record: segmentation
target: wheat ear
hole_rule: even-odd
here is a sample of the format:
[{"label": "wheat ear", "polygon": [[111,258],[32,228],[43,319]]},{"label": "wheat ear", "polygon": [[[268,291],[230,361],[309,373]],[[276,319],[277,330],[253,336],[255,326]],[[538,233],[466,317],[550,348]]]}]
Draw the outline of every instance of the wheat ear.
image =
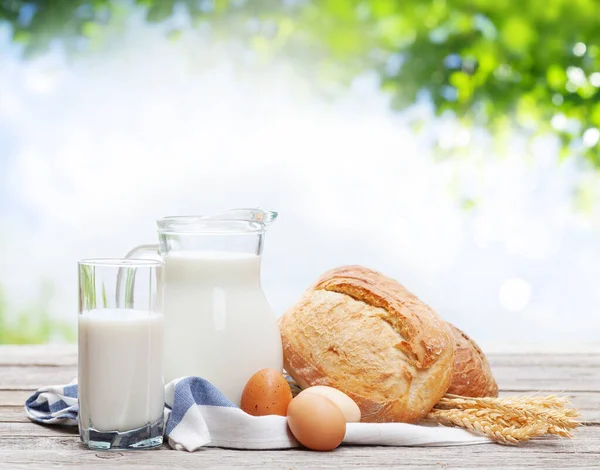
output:
[{"label": "wheat ear", "polygon": [[453,425],[485,434],[497,442],[504,444],[517,444],[544,435],[556,435],[570,438],[573,430],[580,424],[577,420],[579,414],[577,410],[567,407],[568,401],[567,397],[551,396],[523,396],[503,398],[471,398],[452,395],[445,395],[435,406],[428,415],[426,420],[446,425]]}]

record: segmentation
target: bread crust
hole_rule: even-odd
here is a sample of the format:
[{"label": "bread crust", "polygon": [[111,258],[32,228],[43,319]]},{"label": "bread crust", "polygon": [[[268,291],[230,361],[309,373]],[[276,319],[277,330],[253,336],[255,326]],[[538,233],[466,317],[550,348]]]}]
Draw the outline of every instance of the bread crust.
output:
[{"label": "bread crust", "polygon": [[315,385],[327,385],[338,389],[352,397],[361,409],[362,422],[415,422],[423,418],[444,394],[451,384],[456,344],[449,326],[430,308],[396,281],[377,272],[360,266],[345,266],[326,272],[280,320],[285,368],[302,388]]},{"label": "bread crust", "polygon": [[498,387],[488,362],[485,356],[477,344],[467,335],[462,331],[449,323],[456,343],[456,351],[454,365],[454,371],[451,386],[446,393],[470,397],[498,397]]}]

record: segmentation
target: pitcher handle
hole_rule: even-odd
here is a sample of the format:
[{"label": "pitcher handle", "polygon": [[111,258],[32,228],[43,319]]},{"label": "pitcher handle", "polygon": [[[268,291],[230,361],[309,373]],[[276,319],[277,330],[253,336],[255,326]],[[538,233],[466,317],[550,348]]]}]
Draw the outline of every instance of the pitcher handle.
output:
[{"label": "pitcher handle", "polygon": [[150,259],[162,261],[162,258],[159,253],[159,244],[144,244],[136,247],[129,251],[125,256],[126,259]]},{"label": "pitcher handle", "polygon": [[[117,275],[116,297],[118,302],[123,301],[123,307],[128,308],[133,308],[132,288],[135,281],[135,274],[129,277],[123,275],[126,268],[119,268]],[[159,244],[147,244],[138,246],[129,251],[125,256],[125,259],[150,259],[162,261],[162,258],[159,253]],[[126,288],[129,283],[131,283],[130,289]],[[161,295],[160,291],[157,295]]]}]

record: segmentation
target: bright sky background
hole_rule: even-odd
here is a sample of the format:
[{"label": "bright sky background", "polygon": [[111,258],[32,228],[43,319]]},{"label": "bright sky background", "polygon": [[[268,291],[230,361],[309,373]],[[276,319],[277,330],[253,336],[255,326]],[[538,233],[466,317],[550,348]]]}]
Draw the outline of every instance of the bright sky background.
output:
[{"label": "bright sky background", "polygon": [[[586,179],[573,160],[558,165],[556,148],[549,139],[537,142],[535,160],[522,159],[518,141],[504,158],[493,157],[488,147],[482,147],[482,158],[436,162],[429,154],[429,135],[416,135],[407,124],[407,115],[391,112],[373,77],[362,77],[336,102],[322,103],[300,77],[283,64],[260,73],[240,71],[211,43],[185,36],[176,46],[169,43],[156,28],[138,26],[111,54],[95,55],[71,62],[57,52],[30,62],[20,61],[5,29],[0,29],[0,279],[12,310],[34,303],[42,281],[51,281],[56,289],[50,305],[52,314],[76,322],[76,260],[86,257],[122,256],[134,245],[156,241],[154,220],[160,216],[208,213],[229,208],[258,206],[279,211],[280,217],[267,236],[263,266],[263,286],[276,312],[281,315],[323,271],[345,263],[360,263],[395,277],[449,320],[480,341],[556,340],[581,341],[597,340],[600,329],[600,206],[585,216],[573,210],[574,183]],[[435,129],[448,139],[471,140],[473,146],[490,145],[485,137],[476,137],[446,119]],[[480,204],[470,212],[460,208],[461,199],[475,197]],[[411,111],[429,116],[429,107],[424,104]]]}]

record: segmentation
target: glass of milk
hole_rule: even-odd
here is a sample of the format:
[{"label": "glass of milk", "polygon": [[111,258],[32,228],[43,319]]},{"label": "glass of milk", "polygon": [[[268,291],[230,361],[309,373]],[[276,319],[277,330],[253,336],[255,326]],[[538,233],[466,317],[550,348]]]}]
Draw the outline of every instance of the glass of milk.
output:
[{"label": "glass of milk", "polygon": [[163,377],[164,331],[164,319],[162,311],[162,262],[154,260],[95,259],[79,261],[78,370],[79,428],[81,440],[91,449],[136,449],[160,446],[163,441],[164,385]]}]

